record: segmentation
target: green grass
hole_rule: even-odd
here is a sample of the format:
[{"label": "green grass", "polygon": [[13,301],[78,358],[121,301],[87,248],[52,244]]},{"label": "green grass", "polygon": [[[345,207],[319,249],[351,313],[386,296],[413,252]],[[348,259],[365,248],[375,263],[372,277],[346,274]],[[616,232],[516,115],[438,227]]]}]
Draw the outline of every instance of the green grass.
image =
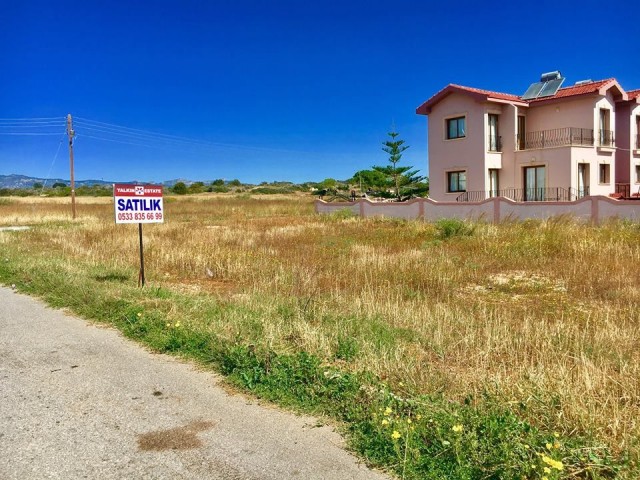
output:
[{"label": "green grass", "polygon": [[[139,289],[131,286],[135,271],[105,269],[99,266],[85,270],[78,265],[73,274],[62,260],[49,257],[44,269],[42,262],[34,262],[13,249],[7,251],[0,264],[0,282],[15,284],[20,291],[39,295],[55,307],[65,307],[86,318],[113,325],[126,335],[157,351],[181,356],[198,362],[226,375],[229,382],[257,396],[295,410],[322,415],[338,420],[352,448],[371,464],[385,468],[406,479],[549,479],[572,478],[599,479],[617,478],[629,466],[625,458],[613,456],[607,447],[589,439],[536,428],[518,415],[528,407],[522,403],[509,410],[488,392],[480,398],[467,397],[463,402],[450,401],[442,395],[417,394],[399,381],[395,388],[370,373],[349,371],[340,364],[358,357],[361,342],[374,338],[381,348],[387,348],[413,334],[387,325],[382,321],[362,322],[339,319],[347,330],[335,342],[335,357],[339,362],[331,364],[308,352],[278,353],[258,344],[262,331],[258,319],[264,312],[214,300],[210,297],[185,295],[162,288]],[[197,312],[197,316],[213,324],[223,318],[240,317],[245,319],[233,340],[210,329],[206,321],[195,321],[188,312]],[[284,305],[279,312],[285,319],[292,314]],[[181,314],[171,316],[176,307]]]}]

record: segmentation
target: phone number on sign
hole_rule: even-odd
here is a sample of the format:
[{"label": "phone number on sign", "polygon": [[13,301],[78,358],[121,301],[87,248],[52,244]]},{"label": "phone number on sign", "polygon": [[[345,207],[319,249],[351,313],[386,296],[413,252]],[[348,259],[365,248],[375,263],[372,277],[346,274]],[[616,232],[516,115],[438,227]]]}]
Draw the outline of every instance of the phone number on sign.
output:
[{"label": "phone number on sign", "polygon": [[156,220],[162,220],[163,213],[159,212],[117,212],[117,219],[120,221],[133,221]]}]

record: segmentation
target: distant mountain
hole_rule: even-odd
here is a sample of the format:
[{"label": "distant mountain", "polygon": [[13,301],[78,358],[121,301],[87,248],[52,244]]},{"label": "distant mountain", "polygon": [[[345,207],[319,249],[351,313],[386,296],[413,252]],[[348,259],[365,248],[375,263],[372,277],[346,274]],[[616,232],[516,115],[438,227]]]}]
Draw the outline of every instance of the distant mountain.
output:
[{"label": "distant mountain", "polygon": [[[49,187],[56,183],[63,183],[66,185],[70,185],[70,180],[51,178],[53,179],[47,179],[35,177],[31,177],[23,175],[12,174],[10,175],[0,175],[0,188],[20,189],[21,188],[33,188],[34,183],[40,183]],[[90,179],[88,180],[75,180],[76,187],[77,186],[110,185],[115,182]]]}]

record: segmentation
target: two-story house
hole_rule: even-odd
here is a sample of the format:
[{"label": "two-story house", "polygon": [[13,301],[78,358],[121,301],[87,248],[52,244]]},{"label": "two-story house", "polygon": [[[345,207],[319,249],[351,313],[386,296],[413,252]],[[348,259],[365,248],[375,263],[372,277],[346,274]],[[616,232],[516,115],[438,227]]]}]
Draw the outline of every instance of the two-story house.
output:
[{"label": "two-story house", "polygon": [[417,108],[417,114],[428,115],[428,137],[430,197],[437,201],[480,201],[493,196],[505,196],[517,201],[553,201],[572,200],[587,195],[609,195],[619,191],[628,196],[640,188],[640,91],[625,92],[615,79],[579,82],[570,87],[559,88],[563,80],[558,71],[546,75],[521,96],[450,84]]}]

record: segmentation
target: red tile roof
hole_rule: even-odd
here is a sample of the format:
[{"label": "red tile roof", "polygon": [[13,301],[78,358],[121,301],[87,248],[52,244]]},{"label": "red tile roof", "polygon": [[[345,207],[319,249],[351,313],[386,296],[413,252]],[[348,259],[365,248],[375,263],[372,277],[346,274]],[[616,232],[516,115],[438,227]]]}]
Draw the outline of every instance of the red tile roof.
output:
[{"label": "red tile roof", "polygon": [[489,101],[494,100],[501,101],[516,102],[522,105],[528,104],[519,97],[520,96],[485,90],[453,84],[450,84],[438,92],[416,109],[416,113],[427,115],[431,112],[431,108],[450,94],[458,92],[470,95],[481,101]]},{"label": "red tile roof", "polygon": [[533,99],[529,100],[530,103],[547,100],[581,95],[597,93],[600,89],[610,83],[617,83],[613,77],[605,80],[594,81],[580,85],[575,85],[559,89],[555,95],[551,96]]},{"label": "red tile roof", "polygon": [[628,97],[630,100],[640,98],[640,89],[635,90],[627,91]]},{"label": "red tile roof", "polygon": [[[453,84],[449,84],[443,89],[438,92],[416,109],[416,113],[426,115],[430,114],[432,107],[450,94],[458,92],[470,95],[481,101],[513,102],[525,106],[539,102],[550,101],[557,99],[592,94],[597,94],[612,87],[616,87],[623,96],[625,92],[614,78],[610,78],[579,85],[575,85],[559,89],[555,95],[529,100],[523,100],[520,96],[511,94],[496,92]],[[640,98],[640,89],[628,92],[628,99]]]},{"label": "red tile roof", "polygon": [[486,90],[470,87],[463,86],[454,84],[449,85],[458,89],[481,94],[491,98],[504,100],[521,102],[522,100],[520,96],[516,95],[497,92]]}]

